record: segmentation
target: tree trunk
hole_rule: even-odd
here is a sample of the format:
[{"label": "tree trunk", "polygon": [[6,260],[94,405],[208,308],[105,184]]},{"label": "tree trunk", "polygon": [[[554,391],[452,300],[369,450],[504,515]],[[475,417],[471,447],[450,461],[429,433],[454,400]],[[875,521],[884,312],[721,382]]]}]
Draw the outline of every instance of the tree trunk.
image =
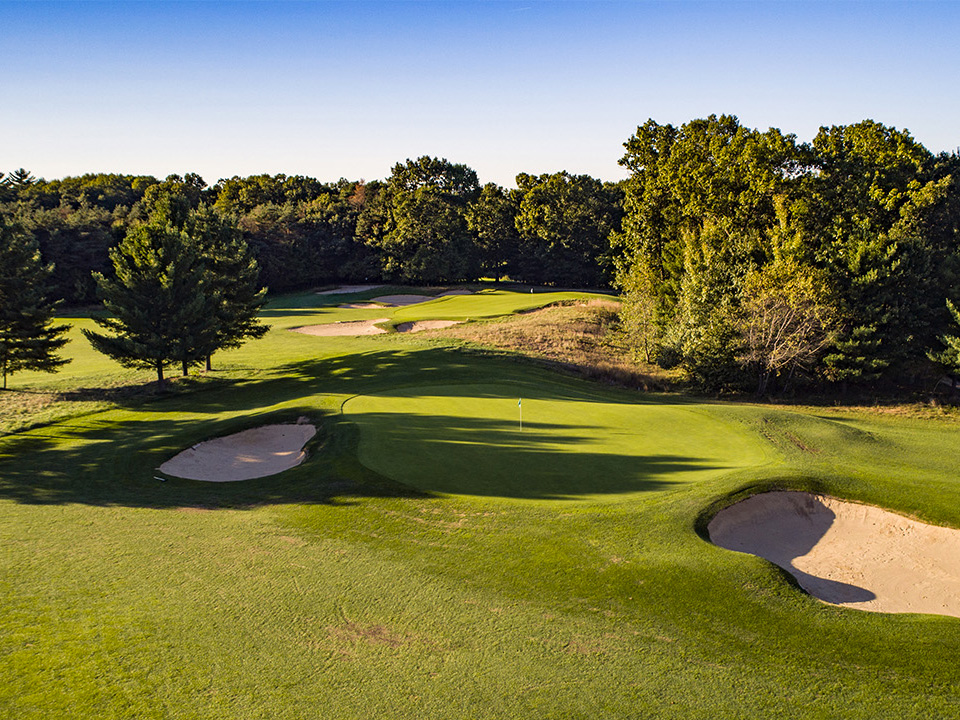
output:
[{"label": "tree trunk", "polygon": [[757,394],[758,397],[762,397],[766,391],[767,386],[769,378],[769,371],[761,371],[760,373]]},{"label": "tree trunk", "polygon": [[211,372],[212,370],[211,359],[211,355],[207,355],[206,358],[205,371],[207,372]]},{"label": "tree trunk", "polygon": [[156,366],[157,372],[157,376],[158,388],[162,388],[164,381],[163,370],[163,366],[162,362],[158,362]]},{"label": "tree trunk", "polygon": [[189,368],[188,363],[186,359],[182,359],[182,375],[183,377],[187,377]]}]

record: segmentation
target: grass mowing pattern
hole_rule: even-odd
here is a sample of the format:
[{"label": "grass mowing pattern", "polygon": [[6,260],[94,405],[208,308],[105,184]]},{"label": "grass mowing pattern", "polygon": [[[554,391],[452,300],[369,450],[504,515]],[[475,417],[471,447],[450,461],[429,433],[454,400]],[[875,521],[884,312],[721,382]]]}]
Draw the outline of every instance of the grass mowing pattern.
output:
[{"label": "grass mowing pattern", "polygon": [[[703,510],[750,488],[774,486],[826,491],[960,527],[960,495],[954,463],[960,444],[955,424],[858,416],[841,417],[615,392],[525,364],[463,352],[414,337],[314,338],[281,330],[322,316],[354,319],[369,311],[339,311],[303,294],[273,305],[268,338],[221,357],[231,384],[69,419],[0,439],[0,715],[7,717],[199,718],[534,717],[957,717],[960,622],[953,618],[862,613],[827,606],[799,592],[785,573],[758,558],[722,551],[697,536],[697,522]],[[308,462],[276,477],[226,485],[154,479],[156,465],[188,444],[267,422],[293,419],[302,413],[321,423]],[[520,394],[524,396],[524,435],[512,429]],[[606,471],[588,483],[582,470],[596,465]],[[490,456],[487,440],[504,452]]]}]

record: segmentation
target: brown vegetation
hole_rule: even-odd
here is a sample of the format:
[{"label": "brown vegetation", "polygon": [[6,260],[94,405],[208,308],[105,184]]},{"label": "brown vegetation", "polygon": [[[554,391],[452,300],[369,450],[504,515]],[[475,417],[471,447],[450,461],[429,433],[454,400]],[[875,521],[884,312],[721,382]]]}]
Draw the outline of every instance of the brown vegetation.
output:
[{"label": "brown vegetation", "polygon": [[443,335],[494,348],[510,351],[556,364],[589,378],[640,389],[662,391],[668,389],[676,378],[662,369],[633,361],[620,333],[618,315],[621,303],[612,299],[559,304],[497,320],[465,324],[444,330]]}]

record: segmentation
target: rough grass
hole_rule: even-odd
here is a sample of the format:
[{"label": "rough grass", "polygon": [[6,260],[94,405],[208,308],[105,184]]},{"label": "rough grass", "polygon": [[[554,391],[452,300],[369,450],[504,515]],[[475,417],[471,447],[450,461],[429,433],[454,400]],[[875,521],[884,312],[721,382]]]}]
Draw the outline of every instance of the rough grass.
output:
[{"label": "rough grass", "polygon": [[[315,338],[282,329],[324,318],[357,319],[367,311],[342,311],[296,296],[275,300],[267,315],[275,329],[263,339],[222,357],[231,381],[70,418],[0,438],[0,716],[12,718],[503,718],[689,717],[920,718],[960,716],[960,622],[954,618],[865,613],[828,606],[802,593],[785,573],[761,559],[714,548],[700,534],[708,512],[746,493],[772,487],[824,491],[960,528],[960,485],[955,468],[960,438],[952,424],[872,414],[708,402],[615,389],[443,341],[393,335],[364,338]],[[306,463],[278,476],[243,483],[209,484],[157,477],[159,463],[198,440],[305,414],[321,426]],[[519,432],[515,395],[524,397],[525,431]],[[85,373],[56,380],[86,386]]]},{"label": "rough grass", "polygon": [[609,299],[591,299],[563,303],[485,322],[478,322],[431,332],[438,336],[452,337],[487,347],[510,351],[545,361],[586,378],[649,391],[664,391],[672,388],[677,379],[675,375],[654,366],[638,364],[632,360],[623,342],[617,326],[618,301]]}]

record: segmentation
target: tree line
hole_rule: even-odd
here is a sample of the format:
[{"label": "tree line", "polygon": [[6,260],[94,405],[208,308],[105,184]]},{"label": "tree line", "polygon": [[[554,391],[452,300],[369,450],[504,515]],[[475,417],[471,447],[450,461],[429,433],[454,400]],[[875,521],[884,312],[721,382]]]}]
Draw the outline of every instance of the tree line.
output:
[{"label": "tree line", "polygon": [[[104,301],[112,316],[101,323],[113,334],[89,334],[94,346],[120,360],[135,347],[162,373],[163,363],[188,366],[207,361],[214,350],[263,332],[254,319],[266,287],[275,292],[351,280],[433,284],[489,278],[571,287],[617,287],[623,295],[622,323],[634,354],[648,362],[682,368],[701,385],[714,389],[754,387],[760,394],[813,384],[840,387],[881,381],[901,384],[939,370],[960,371],[957,306],[960,269],[960,191],[955,180],[960,159],[956,153],[932,154],[907,132],[871,121],[823,128],[809,144],[774,129],[761,131],[745,127],[733,116],[712,116],[677,126],[649,121],[627,140],[621,162],[630,176],[618,184],[565,172],[517,176],[514,189],[481,182],[470,167],[427,156],[397,164],[385,180],[324,182],[304,176],[262,175],[224,179],[209,187],[198,175],[155,177],[104,174],[45,181],[22,169],[0,177],[0,209],[7,237],[29,238],[50,300],[76,304]],[[147,253],[183,274],[202,297],[178,296],[171,286],[161,293],[171,325],[193,328],[188,336],[163,342],[167,356],[150,355],[143,339],[123,338],[121,327],[150,324],[131,289],[147,270],[136,263]]]},{"label": "tree line", "polygon": [[626,316],[638,353],[665,366],[682,365],[695,379],[712,388],[755,386],[763,394],[790,384],[831,384],[838,387],[886,380],[901,384],[929,374],[932,361],[949,370],[960,369],[946,339],[956,329],[949,303],[957,301],[960,264],[960,193],[957,182],[960,159],[956,153],[934,155],[907,133],[872,121],[822,128],[810,144],[774,129],[763,132],[742,126],[734,116],[712,116],[676,126],[648,121],[626,142],[622,164],[632,173],[625,184],[625,221],[616,237],[618,283],[625,293]]},{"label": "tree line", "polygon": [[396,164],[387,180],[323,182],[304,176],[262,175],[224,179],[209,187],[196,173],[164,178],[103,174],[44,181],[22,169],[0,178],[0,211],[18,222],[37,239],[44,261],[54,265],[50,280],[52,297],[73,305],[97,302],[97,289],[91,273],[111,274],[109,251],[150,215],[159,198],[175,194],[180,213],[205,207],[236,227],[260,267],[262,282],[274,292],[345,281],[376,281],[429,284],[508,276],[520,282],[607,287],[614,276],[607,236],[620,225],[622,199],[619,185],[565,172],[518,176],[518,188],[506,189],[494,184],[480,185],[474,169],[442,159],[425,157]]}]

